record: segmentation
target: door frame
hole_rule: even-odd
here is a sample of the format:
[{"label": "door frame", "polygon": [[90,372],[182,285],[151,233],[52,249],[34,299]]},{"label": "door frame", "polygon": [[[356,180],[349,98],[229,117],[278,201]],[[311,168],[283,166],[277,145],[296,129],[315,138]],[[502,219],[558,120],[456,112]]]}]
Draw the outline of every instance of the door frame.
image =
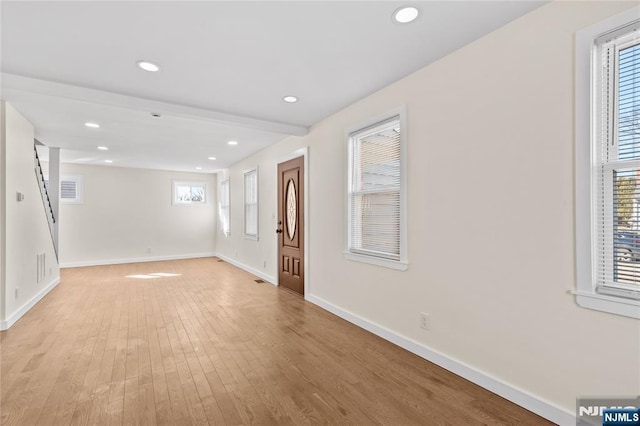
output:
[{"label": "door frame", "polygon": [[[310,256],[309,231],[310,226],[309,215],[309,146],[294,151],[278,158],[275,164],[275,204],[276,208],[273,232],[275,233],[275,228],[277,221],[277,210],[279,206],[278,194],[279,190],[278,185],[278,165],[283,162],[297,158],[302,156],[304,165],[304,216],[304,298],[307,299],[310,295],[310,268],[309,260]],[[275,264],[278,265],[279,248],[277,235],[275,240]],[[279,287],[279,272],[276,270],[275,279],[275,284]]]}]

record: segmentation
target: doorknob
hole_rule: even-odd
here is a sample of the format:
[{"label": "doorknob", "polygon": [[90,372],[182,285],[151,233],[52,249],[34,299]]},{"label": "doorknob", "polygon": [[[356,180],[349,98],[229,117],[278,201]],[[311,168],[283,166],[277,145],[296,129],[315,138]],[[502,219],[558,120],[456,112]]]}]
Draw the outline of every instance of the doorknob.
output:
[{"label": "doorknob", "polygon": [[283,232],[282,229],[277,229],[276,232],[278,234]]}]

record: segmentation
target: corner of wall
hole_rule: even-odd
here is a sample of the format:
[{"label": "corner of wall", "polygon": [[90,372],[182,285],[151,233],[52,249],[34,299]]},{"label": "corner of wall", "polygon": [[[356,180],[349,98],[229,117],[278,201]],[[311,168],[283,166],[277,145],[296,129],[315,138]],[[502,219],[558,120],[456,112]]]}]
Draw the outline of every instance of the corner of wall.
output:
[{"label": "corner of wall", "polygon": [[[2,262],[2,281],[3,311],[0,320],[0,329],[8,328],[30,309],[60,281],[59,265],[55,251],[52,237],[45,211],[41,192],[34,169],[34,127],[10,104],[4,102],[2,110],[2,174],[3,195],[2,200],[2,252],[0,258]],[[17,201],[14,194],[19,191],[23,196]]]},{"label": "corner of wall", "polygon": [[[216,174],[120,167],[110,167],[62,163],[60,169],[61,176],[70,175],[83,176],[84,202],[80,204],[61,203],[59,211],[59,258],[62,266],[73,266],[144,261],[207,255],[216,251]],[[171,200],[174,181],[206,182],[209,200],[201,205],[174,205]],[[122,205],[127,205],[129,209],[123,209]],[[105,226],[96,226],[97,222]]]},{"label": "corner of wall", "polygon": [[0,99],[0,302],[0,319],[5,319],[6,287],[5,283],[6,277],[5,256],[6,238],[5,240],[6,230],[5,188],[6,184],[5,160],[6,156],[5,129],[5,102]]}]

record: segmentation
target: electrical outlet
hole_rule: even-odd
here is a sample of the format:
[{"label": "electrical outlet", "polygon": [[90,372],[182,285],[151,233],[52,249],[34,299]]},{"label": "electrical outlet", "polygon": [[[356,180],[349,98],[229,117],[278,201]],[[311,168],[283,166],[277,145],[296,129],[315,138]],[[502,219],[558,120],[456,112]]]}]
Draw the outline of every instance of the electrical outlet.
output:
[{"label": "electrical outlet", "polygon": [[263,262],[263,268],[266,268],[267,264],[267,262],[265,259]]},{"label": "electrical outlet", "polygon": [[430,318],[429,314],[425,313],[421,313],[420,316],[420,326],[422,329],[429,330],[430,328]]},{"label": "electrical outlet", "polygon": [[14,292],[14,296],[17,301],[19,293],[19,292],[18,288],[15,288]]}]

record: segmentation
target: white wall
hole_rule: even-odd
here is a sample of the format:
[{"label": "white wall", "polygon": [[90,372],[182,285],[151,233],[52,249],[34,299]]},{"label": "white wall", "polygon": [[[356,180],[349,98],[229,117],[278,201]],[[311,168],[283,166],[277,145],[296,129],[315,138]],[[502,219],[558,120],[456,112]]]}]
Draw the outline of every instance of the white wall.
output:
[{"label": "white wall", "polygon": [[[224,236],[220,223],[216,228],[217,232],[217,252],[229,260],[251,268],[254,273],[275,284],[276,280],[277,258],[275,252],[275,237],[277,211],[276,202],[276,184],[277,178],[276,161],[273,156],[282,144],[278,144],[268,150],[260,152],[249,159],[239,162],[232,168],[218,174],[218,185],[227,178],[230,183],[230,236]],[[259,236],[258,241],[244,237],[244,172],[254,169],[258,164],[259,194],[259,219],[258,228]]]},{"label": "white wall", "polygon": [[[4,282],[3,291],[3,316],[0,320],[0,329],[5,329],[11,325],[52,288],[59,282],[59,269],[47,220],[34,169],[34,127],[10,105],[3,102],[2,150],[4,155],[0,159],[4,169],[2,176],[5,189],[3,200],[4,205],[2,227],[5,245],[2,250]],[[38,282],[36,266],[37,255],[43,253],[46,260],[44,277]],[[24,193],[24,200],[19,202],[16,198],[16,192]]]},{"label": "white wall", "polygon": [[6,184],[6,171],[5,162],[6,154],[5,131],[5,103],[0,100],[0,320],[5,319],[6,279],[6,261],[5,257],[6,233],[6,213],[5,209],[6,201],[6,192],[5,188]]},{"label": "white wall", "polygon": [[[73,266],[211,255],[215,255],[216,195],[216,176],[211,174],[188,173],[104,166],[61,164],[61,175],[81,175],[84,179],[84,204],[61,204],[59,233],[61,266]],[[207,203],[203,205],[172,205],[172,184],[173,180],[193,182],[205,182],[207,186]]]},{"label": "white wall", "polygon": [[[276,163],[287,153],[308,145],[310,153],[310,298],[389,330],[394,335],[441,354],[566,412],[573,413],[577,396],[640,395],[640,321],[578,307],[569,291],[575,288],[574,181],[574,32],[633,6],[636,2],[552,2],[320,122],[303,138],[291,137],[226,170],[231,179],[231,237],[218,236],[218,252],[270,277],[276,277],[275,211]],[[345,201],[345,129],[406,103],[408,111],[408,195],[409,271],[402,272],[350,261],[343,258]],[[260,241],[242,239],[242,171],[256,165],[260,166]],[[419,328],[419,312],[431,314],[431,332]]]}]

